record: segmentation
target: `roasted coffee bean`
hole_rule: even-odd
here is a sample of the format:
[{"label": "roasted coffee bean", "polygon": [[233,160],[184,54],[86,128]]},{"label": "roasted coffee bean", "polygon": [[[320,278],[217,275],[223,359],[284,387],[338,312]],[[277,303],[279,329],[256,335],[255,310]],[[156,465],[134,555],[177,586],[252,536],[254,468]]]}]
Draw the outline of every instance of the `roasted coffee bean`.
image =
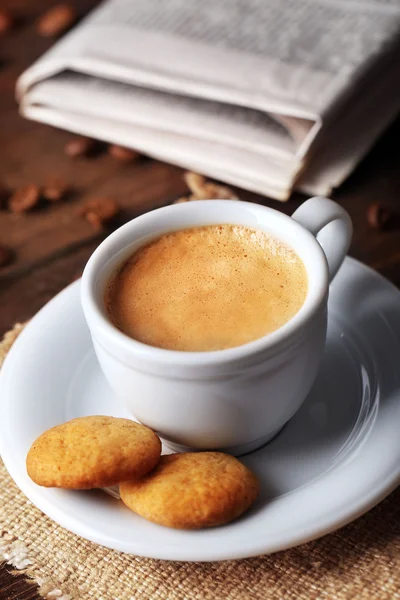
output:
[{"label": "roasted coffee bean", "polygon": [[108,153],[119,162],[126,163],[135,162],[141,155],[136,151],[122,146],[116,145],[110,145],[108,148]]},{"label": "roasted coffee bean", "polygon": [[64,148],[65,154],[72,158],[85,157],[92,153],[96,146],[96,141],[90,138],[82,136],[75,136],[69,140],[66,144]]},{"label": "roasted coffee bean", "polygon": [[204,199],[218,199],[233,200],[237,200],[238,198],[231,188],[223,185],[212,183],[206,183],[204,191]]},{"label": "roasted coffee bean", "polygon": [[185,172],[183,177],[191,192],[188,198],[190,200],[217,199],[239,199],[236,195],[229,187],[212,182],[206,180],[204,176],[193,172]]},{"label": "roasted coffee bean", "polygon": [[16,213],[20,213],[28,211],[36,206],[39,201],[40,195],[40,190],[38,186],[34,184],[28,184],[18,188],[11,196],[9,200],[8,206],[11,211]]},{"label": "roasted coffee bean", "polygon": [[15,23],[15,19],[11,13],[6,9],[0,9],[0,34],[3,34],[8,32],[14,27]]},{"label": "roasted coffee bean", "polygon": [[382,230],[387,226],[393,215],[391,210],[389,208],[378,202],[376,202],[369,205],[367,211],[367,220],[370,226],[375,229]]},{"label": "roasted coffee bean", "polygon": [[183,178],[192,193],[196,196],[201,196],[206,182],[205,177],[199,174],[192,172],[186,172],[183,174]]},{"label": "roasted coffee bean", "polygon": [[69,190],[69,186],[64,182],[60,180],[54,179],[45,185],[42,190],[42,197],[50,202],[57,202],[65,198]]},{"label": "roasted coffee bean", "polygon": [[68,4],[58,4],[47,11],[41,16],[37,23],[37,32],[44,37],[56,37],[63,33],[72,26],[76,19],[76,13],[74,8]]},{"label": "roasted coffee bean", "polygon": [[119,208],[116,202],[109,198],[94,198],[96,199],[89,200],[82,208],[80,212],[81,216],[87,220],[91,225],[97,229],[101,229],[107,225],[119,212]]}]

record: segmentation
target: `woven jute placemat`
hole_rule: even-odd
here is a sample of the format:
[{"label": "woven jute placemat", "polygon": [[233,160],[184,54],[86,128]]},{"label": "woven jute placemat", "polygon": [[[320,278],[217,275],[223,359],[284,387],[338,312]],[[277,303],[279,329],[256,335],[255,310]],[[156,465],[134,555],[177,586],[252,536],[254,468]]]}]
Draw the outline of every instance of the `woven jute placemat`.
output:
[{"label": "woven jute placemat", "polygon": [[[348,526],[319,540],[274,555],[244,560],[209,563],[192,563],[152,560],[124,554],[95,545],[67,531],[49,519],[29,501],[14,483],[0,460],[0,557],[24,572],[39,584],[40,594],[49,600],[185,600],[400,600],[400,488],[369,513]],[[0,363],[22,327],[18,326],[5,337],[0,347]]]}]

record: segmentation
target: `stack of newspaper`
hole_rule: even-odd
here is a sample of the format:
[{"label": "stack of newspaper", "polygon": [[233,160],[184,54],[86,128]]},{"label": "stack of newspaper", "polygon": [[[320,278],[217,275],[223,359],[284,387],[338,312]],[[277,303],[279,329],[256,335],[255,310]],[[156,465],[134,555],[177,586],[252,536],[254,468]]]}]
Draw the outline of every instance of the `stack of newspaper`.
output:
[{"label": "stack of newspaper", "polygon": [[345,179],[400,108],[400,1],[396,0],[108,0],[101,5],[21,76],[16,89],[23,116],[96,138],[134,148],[150,155],[226,182],[282,200],[287,199],[293,189],[319,194],[328,194]]}]

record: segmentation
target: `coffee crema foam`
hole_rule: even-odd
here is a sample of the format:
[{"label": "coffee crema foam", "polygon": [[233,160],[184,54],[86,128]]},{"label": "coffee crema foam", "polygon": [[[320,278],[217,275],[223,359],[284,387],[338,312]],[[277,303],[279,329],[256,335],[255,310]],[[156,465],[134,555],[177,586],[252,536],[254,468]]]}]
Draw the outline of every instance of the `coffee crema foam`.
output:
[{"label": "coffee crema foam", "polygon": [[278,329],[293,317],[304,303],[308,286],[307,274],[303,262],[291,248],[263,231],[235,225],[214,225],[177,231],[165,235],[136,251],[112,277],[105,298],[109,319],[125,334],[150,346],[179,351],[214,351],[239,346],[259,338]]}]

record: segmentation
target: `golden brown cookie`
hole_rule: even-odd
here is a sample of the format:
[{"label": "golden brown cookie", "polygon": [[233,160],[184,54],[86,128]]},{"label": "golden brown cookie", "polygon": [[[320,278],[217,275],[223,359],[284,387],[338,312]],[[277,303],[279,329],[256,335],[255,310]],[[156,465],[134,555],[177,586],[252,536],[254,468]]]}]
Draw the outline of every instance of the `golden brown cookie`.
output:
[{"label": "golden brown cookie", "polygon": [[143,476],[156,466],[159,461],[161,452],[161,443],[158,437],[151,429],[128,419],[116,418],[105,416],[90,416],[75,419],[47,430],[35,440],[28,453],[26,463],[28,474],[34,482],[42,486],[78,489],[86,489],[111,486],[127,479],[132,479]]},{"label": "golden brown cookie", "polygon": [[224,524],[238,517],[249,508],[258,495],[259,485],[256,476],[235,458],[227,454],[216,452],[201,452],[177,454],[163,456],[155,469],[139,480],[122,482],[120,486],[121,499],[132,511],[157,524],[180,529],[197,529]]}]

